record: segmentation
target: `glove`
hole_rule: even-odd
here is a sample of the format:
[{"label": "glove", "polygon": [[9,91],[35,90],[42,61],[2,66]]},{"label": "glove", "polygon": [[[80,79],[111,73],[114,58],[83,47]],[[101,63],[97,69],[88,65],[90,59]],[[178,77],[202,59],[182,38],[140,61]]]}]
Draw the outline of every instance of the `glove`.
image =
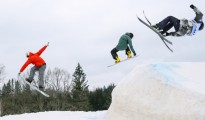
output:
[{"label": "glove", "polygon": [[137,53],[133,52],[134,56],[136,56],[136,54]]},{"label": "glove", "polygon": [[171,36],[171,34],[167,32],[166,31],[165,36]]},{"label": "glove", "polygon": [[46,46],[49,46],[49,42],[48,42]]},{"label": "glove", "polygon": [[192,4],[191,3],[190,8],[194,9],[196,7]]}]

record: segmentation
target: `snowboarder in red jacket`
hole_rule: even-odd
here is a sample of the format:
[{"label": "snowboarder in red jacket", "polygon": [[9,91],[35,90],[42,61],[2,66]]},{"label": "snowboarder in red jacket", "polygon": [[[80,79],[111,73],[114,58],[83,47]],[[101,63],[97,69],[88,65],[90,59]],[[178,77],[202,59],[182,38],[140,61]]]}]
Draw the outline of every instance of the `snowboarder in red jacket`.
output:
[{"label": "snowboarder in red jacket", "polygon": [[26,78],[26,82],[27,80],[30,84],[33,81],[34,75],[37,70],[39,73],[39,89],[44,90],[44,74],[46,67],[46,62],[39,56],[42,54],[49,44],[49,41],[48,44],[41,48],[38,52],[34,53],[31,52],[27,53],[26,52],[26,57],[28,58],[27,60],[21,68],[19,74],[20,75],[26,68],[29,64],[33,64],[34,66],[31,68],[29,78]]}]

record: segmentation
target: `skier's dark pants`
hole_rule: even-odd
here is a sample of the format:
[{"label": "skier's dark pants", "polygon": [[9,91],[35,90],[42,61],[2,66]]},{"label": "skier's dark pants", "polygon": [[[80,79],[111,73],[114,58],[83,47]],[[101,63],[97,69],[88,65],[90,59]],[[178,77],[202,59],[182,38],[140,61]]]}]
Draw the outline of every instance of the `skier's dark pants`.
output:
[{"label": "skier's dark pants", "polygon": [[29,80],[33,81],[34,76],[36,71],[39,71],[39,79],[38,77],[39,81],[39,86],[44,87],[44,73],[46,68],[46,64],[43,64],[43,65],[39,67],[33,66],[30,71]]},{"label": "skier's dark pants", "polygon": [[[111,50],[111,54],[114,60],[115,59],[116,60],[117,55],[118,57],[117,52],[120,50],[118,50],[115,48]],[[131,50],[129,48],[128,46],[126,50],[125,51],[126,56],[127,54],[127,52]]]},{"label": "skier's dark pants", "polygon": [[180,20],[172,16],[169,16],[163,20],[157,24],[157,25],[159,29],[163,29],[162,35],[163,34],[165,33],[174,26],[176,33],[179,29],[180,24]]}]

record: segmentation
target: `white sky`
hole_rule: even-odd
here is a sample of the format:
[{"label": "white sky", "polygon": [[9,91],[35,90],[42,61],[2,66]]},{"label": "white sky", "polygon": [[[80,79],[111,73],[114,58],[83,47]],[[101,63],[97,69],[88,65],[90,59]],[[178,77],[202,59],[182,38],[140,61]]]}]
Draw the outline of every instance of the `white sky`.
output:
[{"label": "white sky", "polygon": [[[172,54],[164,45],[158,36],[139,22],[136,17],[136,13],[144,20],[142,12],[144,9],[147,16],[152,23],[157,23],[169,15],[172,15],[180,19],[182,18],[193,19],[196,15],[189,6],[193,4],[199,8],[204,14],[205,10],[205,1],[201,0],[193,0],[189,1],[185,0],[157,0],[153,1],[149,0],[144,0],[140,1],[134,0],[0,0],[0,38],[1,42],[0,53],[0,63],[6,66],[7,78],[16,78],[17,74],[19,70],[26,60],[25,53],[29,51],[35,52],[48,42],[50,42],[50,45],[42,55],[47,63],[47,68],[51,68],[58,67],[66,70],[72,75],[78,62],[82,65],[84,71],[87,75],[87,79],[91,86],[106,85],[111,82],[115,82],[122,78],[127,73],[132,70],[135,64],[139,63],[161,61],[193,61],[191,62],[205,61],[205,43],[204,30],[191,37],[182,37],[180,38],[168,37],[174,44],[173,46],[169,46],[175,51]],[[114,62],[109,52],[116,46],[121,35],[126,32],[134,32],[133,45],[137,53],[140,54],[140,57],[131,61],[111,68],[106,67]],[[126,58],[124,51],[119,53],[121,59]]]}]

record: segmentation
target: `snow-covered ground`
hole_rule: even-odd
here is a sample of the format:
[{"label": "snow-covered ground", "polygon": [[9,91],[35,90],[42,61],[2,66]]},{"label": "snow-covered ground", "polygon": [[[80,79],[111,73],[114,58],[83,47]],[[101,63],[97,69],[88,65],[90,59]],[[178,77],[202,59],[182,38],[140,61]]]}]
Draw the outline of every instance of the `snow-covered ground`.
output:
[{"label": "snow-covered ground", "polygon": [[10,115],[2,117],[0,117],[0,120],[103,120],[106,113],[106,111],[89,112],[84,112],[78,111],[74,112],[66,111],[51,111],[53,112],[49,111],[51,112],[47,112],[31,113],[27,113],[20,115]]},{"label": "snow-covered ground", "polygon": [[161,120],[205,120],[205,63],[201,62],[201,63],[182,62],[184,63],[156,63],[139,65],[122,80],[121,81],[112,92],[112,102],[110,107],[106,115],[105,120]]},{"label": "snow-covered ground", "polygon": [[16,115],[11,115],[0,117],[0,120],[62,120],[138,120],[180,120],[205,120],[205,62],[178,62],[176,63],[159,63],[137,64],[135,68],[118,83],[112,94],[112,102],[110,107],[108,111],[86,112],[79,112],[61,111],[32,113],[28,114]]}]

